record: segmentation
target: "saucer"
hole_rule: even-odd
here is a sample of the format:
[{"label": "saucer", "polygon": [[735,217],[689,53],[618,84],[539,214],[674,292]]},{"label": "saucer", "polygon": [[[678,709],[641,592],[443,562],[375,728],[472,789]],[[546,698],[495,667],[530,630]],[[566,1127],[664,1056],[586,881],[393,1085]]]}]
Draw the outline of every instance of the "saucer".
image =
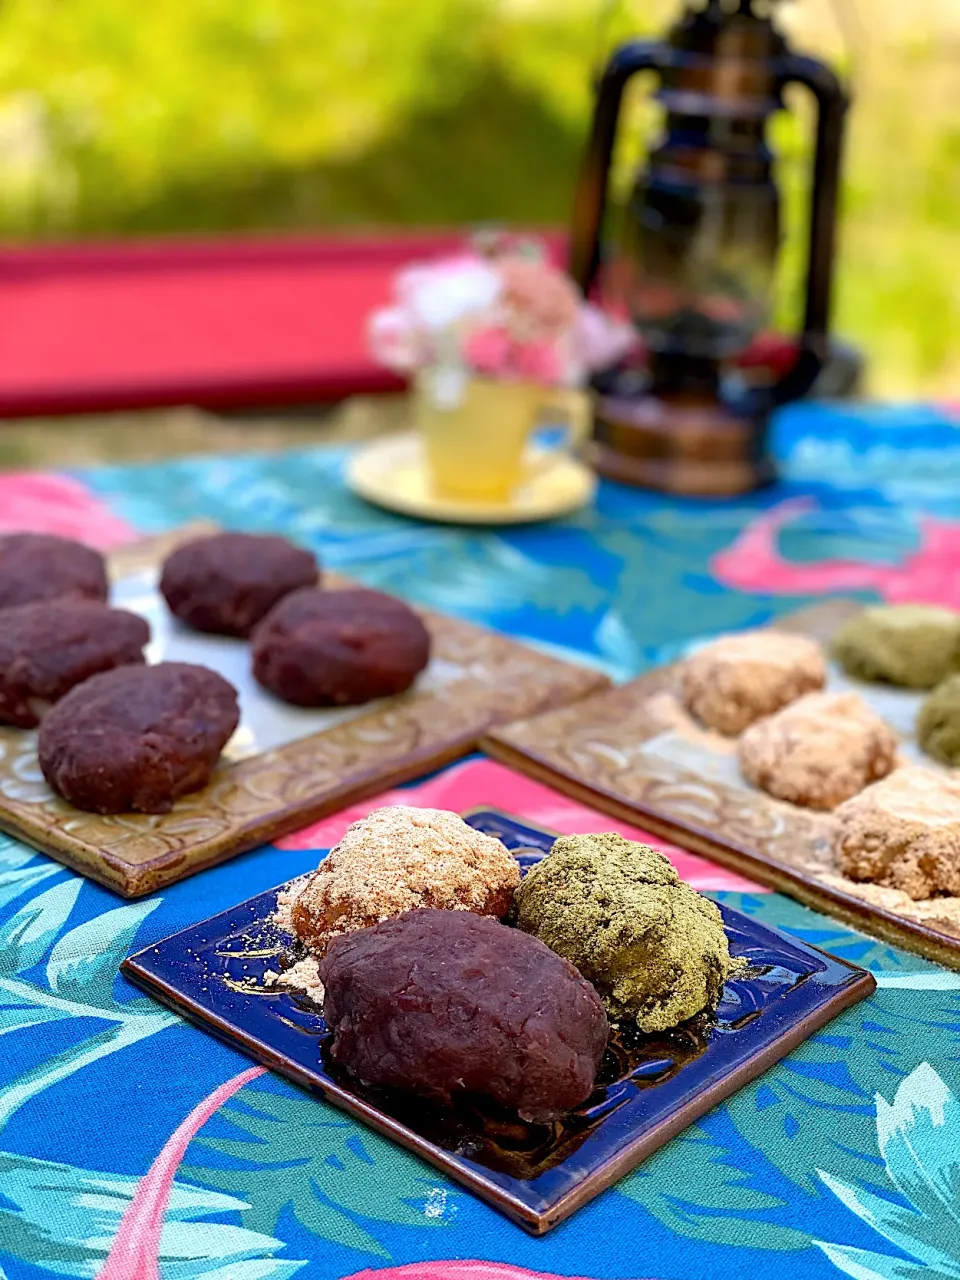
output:
[{"label": "saucer", "polygon": [[433,492],[420,439],[414,432],[376,441],[360,450],[351,458],[346,475],[347,483],[354,492],[373,504],[406,515],[439,522],[482,525],[536,522],[568,514],[584,506],[593,498],[597,483],[595,474],[582,463],[565,453],[542,450],[531,450],[530,474],[508,501],[476,502],[440,497]]}]

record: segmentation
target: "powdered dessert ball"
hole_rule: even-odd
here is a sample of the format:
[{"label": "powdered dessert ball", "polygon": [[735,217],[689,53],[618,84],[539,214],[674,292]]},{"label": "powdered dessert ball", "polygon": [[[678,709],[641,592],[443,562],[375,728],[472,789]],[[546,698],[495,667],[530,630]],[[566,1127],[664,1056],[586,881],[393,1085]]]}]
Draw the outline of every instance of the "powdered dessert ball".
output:
[{"label": "powdered dessert ball", "polygon": [[584,1103],[592,1092],[609,1030],[597,992],[571,966],[533,937],[471,913],[419,909],[335,940],[319,968],[325,990],[324,1017],[334,1036],[330,1055],[364,1082],[416,1092],[445,1105],[464,1095],[485,1095],[531,1121],[549,1121]]},{"label": "powdered dessert ball", "polygon": [[807,637],[771,631],[761,631],[724,636],[700,649],[683,662],[681,677],[682,699],[687,709],[706,726],[728,735],[737,735],[755,721],[773,713],[805,694],[823,688],[826,678],[826,666],[820,645]]},{"label": "powdered dessert ball", "polygon": [[833,655],[849,675],[867,681],[881,681],[904,687],[923,689],[932,688],[952,672],[960,670],[960,614],[948,609],[919,604],[874,605],[855,615],[838,632],[833,643]]},{"label": "powdered dessert ball", "polygon": [[933,758],[951,767],[960,767],[960,675],[954,675],[945,680],[926,698],[919,711],[916,725],[918,741],[924,750]]},{"label": "powdered dessert ball", "polygon": [[47,783],[65,799],[80,809],[104,814],[130,812],[165,813],[178,798],[205,786],[240,718],[235,689],[219,675],[199,665],[166,662],[155,666],[128,666],[97,675],[72,690],[44,717],[39,734],[39,760]]},{"label": "powdered dessert ball", "polygon": [[777,798],[814,809],[831,810],[873,782],[885,777],[896,765],[897,737],[879,716],[856,694],[818,694],[808,695],[748,729],[738,741],[738,756],[741,772],[748,781]]},{"label": "powdered dessert ball", "polygon": [[165,561],[159,588],[175,616],[195,630],[245,638],[282,598],[295,590],[316,585],[320,574],[314,554],[280,536],[239,533],[223,533],[194,540],[177,548]]},{"label": "powdered dessert ball", "polygon": [[476,831],[453,812],[398,806],[383,807],[353,824],[316,870],[281,903],[281,912],[287,911],[290,927],[315,954],[323,954],[334,936],[368,927],[384,919],[417,908],[457,909],[499,917],[509,911],[520,876],[518,863],[498,840]]},{"label": "powdered dessert ball", "polygon": [[898,770],[860,793],[837,809],[834,851],[840,868],[849,878],[897,889],[920,901],[939,893],[960,895],[960,781],[948,774],[912,766]]},{"label": "powdered dessert ball", "polygon": [[655,850],[612,833],[560,837],[548,856],[528,870],[515,895],[519,928],[531,933],[572,963],[598,990],[612,1019],[634,1024],[643,1032],[663,1031],[717,1004],[732,964],[719,909],[682,880],[667,859]]},{"label": "powdered dessert ball", "polygon": [[33,729],[48,707],[91,676],[121,666],[143,664],[143,649],[151,637],[147,621],[132,613],[111,608],[97,601],[69,597],[24,605],[0,611],[0,722]]},{"label": "powdered dessert ball", "polygon": [[38,601],[67,597],[106,601],[109,590],[104,560],[99,552],[76,541],[48,534],[23,533],[0,536],[0,610]]},{"label": "powdered dessert ball", "polygon": [[256,630],[253,649],[255,679],[286,702],[302,706],[354,705],[404,692],[427,665],[430,657],[430,635],[419,617],[403,602],[375,591],[359,588],[339,591],[301,590],[289,595],[276,606]]}]

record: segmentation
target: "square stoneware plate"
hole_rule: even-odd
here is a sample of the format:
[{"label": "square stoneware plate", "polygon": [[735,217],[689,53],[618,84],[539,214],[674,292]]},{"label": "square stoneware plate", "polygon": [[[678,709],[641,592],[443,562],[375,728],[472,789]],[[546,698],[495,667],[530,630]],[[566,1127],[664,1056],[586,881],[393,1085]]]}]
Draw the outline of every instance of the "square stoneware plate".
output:
[{"label": "square stoneware plate", "polygon": [[[602,674],[543,655],[504,636],[458,620],[423,611],[433,642],[431,663],[406,694],[358,707],[309,710],[287,706],[259,687],[252,677],[249,643],[191,632],[180,626],[168,611],[157,587],[162,561],[177,544],[213,528],[194,525],[167,536],[121,548],[110,557],[113,603],[144,615],[153,630],[147,661],[173,660],[199,663],[222,673],[239,691],[242,719],[209,786],[179,801],[169,814],[100,816],[79,811],[52,794],[37,763],[36,733],[0,726],[0,827],[128,898],[143,895],[304,825],[330,811],[424,773],[468,753],[492,725],[577,699],[609,683]],[[327,573],[323,583],[332,587],[348,585]]]},{"label": "square stoneware plate", "polygon": [[[418,1099],[360,1085],[327,1057],[327,1030],[318,1007],[301,996],[262,984],[265,970],[284,967],[290,942],[271,922],[278,891],[274,889],[126,959],[121,970],[154,997],[290,1080],[315,1092],[427,1160],[532,1233],[543,1234],[608,1187],[705,1112],[771,1066],[844,1009],[871,994],[876,985],[870,974],[769,928],[736,911],[721,907],[733,954],[746,958],[751,968],[728,983],[715,1018],[702,1017],[663,1035],[613,1040],[602,1065],[600,1082],[589,1102],[563,1122],[546,1125],[525,1124],[514,1114],[478,1103],[445,1110]],[[494,810],[477,810],[465,816],[474,827],[501,839],[515,853],[524,870],[548,853],[556,836]]]},{"label": "square stoneware plate", "polygon": [[[830,848],[834,817],[780,801],[750,786],[738,772],[735,740],[704,730],[684,711],[679,698],[679,664],[654,670],[620,687],[592,695],[574,707],[552,711],[492,730],[481,745],[489,754],[587,804],[669,838],[871,934],[960,970],[960,898],[942,896],[916,903],[901,892],[849,881],[835,866]],[[939,770],[940,766],[924,755],[914,739],[914,722],[923,694],[912,691],[852,681],[833,667],[827,689],[858,692],[901,737],[901,759]],[[776,628],[808,635],[826,644],[842,623],[863,605],[835,599],[780,620]]]}]

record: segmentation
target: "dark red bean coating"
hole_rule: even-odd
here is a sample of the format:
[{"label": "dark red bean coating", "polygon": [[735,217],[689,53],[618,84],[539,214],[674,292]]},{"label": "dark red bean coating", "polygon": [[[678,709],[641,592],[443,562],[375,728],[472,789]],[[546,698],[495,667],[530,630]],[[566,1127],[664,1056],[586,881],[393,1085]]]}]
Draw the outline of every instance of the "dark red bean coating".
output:
[{"label": "dark red bean coating", "polygon": [[296,589],[316,585],[320,572],[314,554],[278,536],[240,533],[224,533],[197,539],[179,547],[166,559],[159,586],[172,612],[188,626],[199,631],[247,638],[265,615],[285,596]]},{"label": "dark red bean coating", "polygon": [[52,535],[31,533],[0,536],[0,610],[42,600],[70,597],[107,601],[109,590],[104,560],[100,553],[76,541]]},{"label": "dark red bean coating", "polygon": [[484,1095],[534,1121],[549,1121],[582,1104],[591,1095],[608,1036],[608,1023],[599,996],[574,967],[531,936],[474,913],[424,909],[393,917],[371,928],[335,938],[319,966],[324,989],[324,1017],[333,1034],[331,1056],[366,1083],[412,1091],[447,1105],[461,1095]]},{"label": "dark red bean coating", "polygon": [[360,588],[336,591],[302,590],[287,596],[267,617],[254,634],[253,668],[256,679],[281,699],[300,706],[354,705],[404,692],[430,661],[430,635],[420,618],[402,601],[375,591]]},{"label": "dark red bean coating", "polygon": [[143,649],[151,637],[148,623],[136,614],[112,608],[98,601],[68,597],[38,602],[0,611],[0,722],[24,728],[35,728],[48,706],[92,676],[117,667],[144,663]]},{"label": "dark red bean coating", "polygon": [[161,813],[169,811],[176,799],[205,786],[239,720],[236,691],[224,678],[200,665],[164,663],[153,666],[120,668],[93,677],[69,692],[44,718],[39,732],[39,761],[48,785],[77,808],[104,814],[130,812]]}]

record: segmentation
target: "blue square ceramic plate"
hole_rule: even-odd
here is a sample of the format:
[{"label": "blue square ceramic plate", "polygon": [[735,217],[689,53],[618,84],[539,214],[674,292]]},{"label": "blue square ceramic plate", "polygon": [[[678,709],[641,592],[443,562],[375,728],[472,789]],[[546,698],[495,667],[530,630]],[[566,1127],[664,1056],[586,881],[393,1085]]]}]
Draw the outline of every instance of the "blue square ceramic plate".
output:
[{"label": "blue square ceramic plate", "polygon": [[[291,942],[271,922],[277,893],[275,889],[158,943],[124,961],[123,972],[159,1000],[297,1084],[314,1091],[426,1159],[533,1233],[544,1233],[626,1173],[706,1111],[767,1069],[844,1009],[872,993],[875,983],[868,973],[721,905],[732,953],[748,961],[747,972],[729,982],[715,1017],[698,1019],[662,1035],[611,1040],[595,1093],[587,1104],[561,1122],[533,1126],[483,1103],[445,1109],[418,1099],[360,1085],[329,1059],[324,1046],[328,1034],[318,1006],[294,993],[262,985],[265,971],[282,967]],[[556,836],[492,809],[467,814],[471,825],[502,840],[526,869],[548,852]]]}]

